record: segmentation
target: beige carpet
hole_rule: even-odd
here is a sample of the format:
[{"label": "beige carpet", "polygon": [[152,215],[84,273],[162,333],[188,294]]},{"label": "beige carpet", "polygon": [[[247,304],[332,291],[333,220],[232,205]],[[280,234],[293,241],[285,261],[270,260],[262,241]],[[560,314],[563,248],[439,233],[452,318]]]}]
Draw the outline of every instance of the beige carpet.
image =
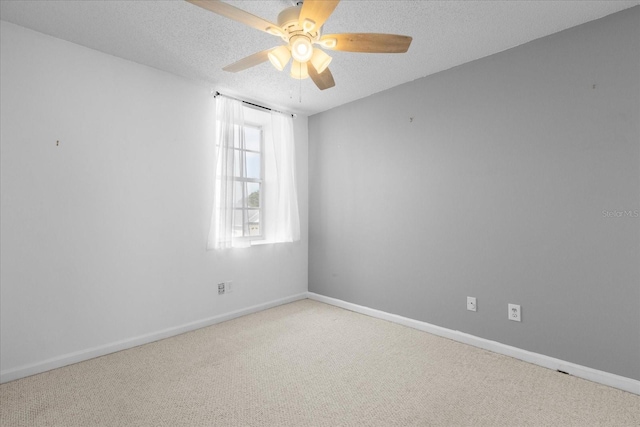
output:
[{"label": "beige carpet", "polygon": [[527,426],[636,426],[640,425],[640,396],[604,386],[398,325],[309,300],[303,300],[164,340],[19,380],[0,386],[0,422],[2,426],[429,426]]}]

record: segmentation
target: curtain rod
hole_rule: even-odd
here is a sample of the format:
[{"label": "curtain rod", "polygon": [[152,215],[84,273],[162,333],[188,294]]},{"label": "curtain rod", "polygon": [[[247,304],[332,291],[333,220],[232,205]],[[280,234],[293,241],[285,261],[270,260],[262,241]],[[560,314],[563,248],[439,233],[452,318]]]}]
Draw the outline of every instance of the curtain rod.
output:
[{"label": "curtain rod", "polygon": [[292,118],[297,118],[296,114],[287,113],[267,107],[253,103],[243,100],[226,95],[221,94],[219,91],[215,91],[214,98],[218,96],[224,96],[228,98],[236,100],[248,105],[254,106],[260,108],[271,111],[273,111],[284,114],[290,114]]}]

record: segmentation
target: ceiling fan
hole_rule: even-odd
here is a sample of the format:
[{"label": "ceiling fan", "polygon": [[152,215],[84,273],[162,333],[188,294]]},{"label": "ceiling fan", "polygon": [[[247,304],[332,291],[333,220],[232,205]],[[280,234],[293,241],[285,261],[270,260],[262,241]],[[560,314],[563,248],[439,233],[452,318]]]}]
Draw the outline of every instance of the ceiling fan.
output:
[{"label": "ceiling fan", "polygon": [[337,6],[340,0],[306,0],[283,10],[278,16],[277,25],[226,3],[216,0],[185,0],[197,6],[281,38],[286,44],[256,53],[227,66],[222,69],[231,72],[238,72],[260,64],[269,60],[279,71],[283,71],[292,57],[290,76],[298,80],[310,77],[321,91],[336,86],[328,66],[332,58],[320,48],[339,51],[373,53],[403,53],[407,51],[412,40],[409,36],[391,34],[361,33],[321,34],[322,26]]}]

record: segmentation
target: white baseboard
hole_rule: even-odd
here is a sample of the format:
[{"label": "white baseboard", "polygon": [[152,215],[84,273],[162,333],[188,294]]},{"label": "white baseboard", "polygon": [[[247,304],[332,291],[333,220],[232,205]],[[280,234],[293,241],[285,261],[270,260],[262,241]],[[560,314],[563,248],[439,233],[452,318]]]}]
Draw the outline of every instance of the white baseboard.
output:
[{"label": "white baseboard", "polygon": [[427,323],[355,304],[309,292],[308,298],[352,311],[406,326],[463,343],[518,359],[553,370],[559,370],[578,377],[640,395],[640,381],[598,370],[529,351],[461,332],[452,330]]},{"label": "white baseboard", "polygon": [[57,357],[7,370],[0,372],[0,383],[4,383],[65,366],[108,354],[167,338],[201,328],[288,303],[307,298],[307,292],[302,293],[238,310],[155,332],[103,345],[63,355]]}]

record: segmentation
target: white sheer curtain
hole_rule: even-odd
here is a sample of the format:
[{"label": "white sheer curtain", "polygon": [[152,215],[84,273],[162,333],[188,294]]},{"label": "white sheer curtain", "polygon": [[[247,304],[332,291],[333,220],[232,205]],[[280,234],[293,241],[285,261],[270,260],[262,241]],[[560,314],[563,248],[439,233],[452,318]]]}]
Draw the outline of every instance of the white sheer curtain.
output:
[{"label": "white sheer curtain", "polygon": [[296,181],[294,132],[293,131],[293,121],[291,115],[271,111],[271,132],[267,142],[272,147],[266,147],[266,151],[271,151],[273,161],[267,163],[267,169],[266,174],[271,178],[267,184],[268,199],[265,214],[268,225],[266,229],[268,240],[275,243],[282,242],[291,242],[300,240],[300,228]]},{"label": "white sheer curtain", "polygon": [[[263,125],[264,145],[264,175],[263,188],[264,192],[261,223],[264,239],[254,243],[273,243],[292,242],[300,240],[300,227],[297,196],[293,123],[292,116],[272,111],[270,122],[268,118]],[[248,238],[234,237],[234,228],[242,227],[247,222],[247,218],[240,218],[239,213],[246,215],[246,210],[234,210],[235,202],[246,198],[247,194],[234,194],[238,191],[245,191],[246,185],[235,185],[233,178],[240,176],[247,171],[245,165],[234,161],[234,147],[244,148],[244,107],[242,102],[219,95],[216,98],[216,167],[214,200],[207,246],[207,250],[246,247],[253,243]]]},{"label": "white sheer curtain", "polygon": [[239,147],[244,147],[244,134],[243,129],[244,119],[242,102],[219,95],[216,98],[216,160],[214,200],[207,249],[222,249],[234,247],[245,247],[251,243],[245,240],[234,238],[233,234],[234,220],[234,204],[236,200],[242,199],[243,195],[234,194],[239,187],[243,188],[246,186],[236,186],[234,182],[233,177],[243,173],[245,169],[242,164],[235,164],[234,159],[234,144]]}]

